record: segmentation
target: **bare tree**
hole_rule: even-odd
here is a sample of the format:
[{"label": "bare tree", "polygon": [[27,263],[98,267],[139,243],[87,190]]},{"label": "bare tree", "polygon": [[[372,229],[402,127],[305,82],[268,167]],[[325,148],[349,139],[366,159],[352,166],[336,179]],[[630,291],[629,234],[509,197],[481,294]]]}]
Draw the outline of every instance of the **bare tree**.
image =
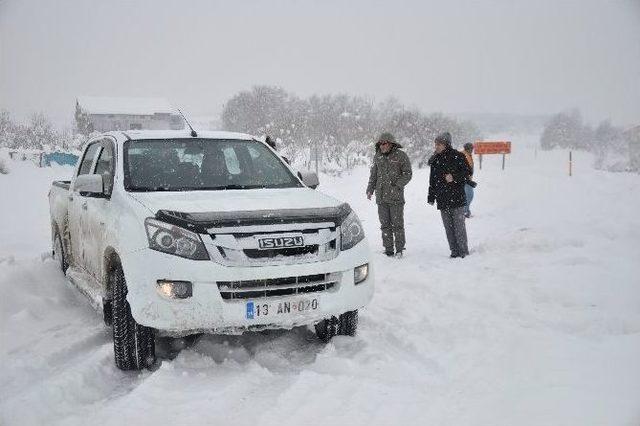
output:
[{"label": "bare tree", "polygon": [[426,115],[417,110],[407,110],[397,99],[389,98],[376,106],[371,99],[344,94],[332,95],[314,95],[304,100],[277,87],[256,86],[249,91],[240,92],[228,101],[222,113],[222,122],[225,129],[275,137],[288,157],[307,166],[311,166],[311,150],[317,151],[321,157],[320,162],[333,171],[349,170],[358,165],[368,163],[377,137],[383,131],[391,131],[405,147],[409,156],[417,162],[431,153],[433,139],[437,133],[448,129],[461,144],[479,136],[477,129],[469,123],[460,123],[441,114]]}]

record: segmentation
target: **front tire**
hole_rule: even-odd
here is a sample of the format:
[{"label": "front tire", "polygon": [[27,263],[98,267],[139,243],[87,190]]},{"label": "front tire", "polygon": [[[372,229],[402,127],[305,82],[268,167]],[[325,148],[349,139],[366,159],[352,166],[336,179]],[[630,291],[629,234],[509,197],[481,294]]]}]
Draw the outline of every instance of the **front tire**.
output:
[{"label": "front tire", "polygon": [[315,329],[317,337],[323,342],[327,343],[337,334],[338,326],[338,319],[333,316],[323,320],[316,324],[315,325]]},{"label": "front tire", "polygon": [[127,289],[124,273],[121,267],[117,267],[110,275],[113,292],[112,309],[112,321],[115,365],[122,370],[140,370],[149,367],[155,363],[155,337],[152,329],[138,324],[132,316],[130,306],[126,299]]},{"label": "front tire", "polygon": [[351,336],[355,336],[357,331],[358,319],[358,310],[349,311],[341,315],[340,314],[339,323],[338,335]]},{"label": "front tire", "polygon": [[349,311],[342,314],[338,317],[333,316],[327,319],[321,321],[315,325],[316,335],[322,341],[326,343],[330,341],[335,335],[355,336],[357,330],[358,320],[358,310]]}]

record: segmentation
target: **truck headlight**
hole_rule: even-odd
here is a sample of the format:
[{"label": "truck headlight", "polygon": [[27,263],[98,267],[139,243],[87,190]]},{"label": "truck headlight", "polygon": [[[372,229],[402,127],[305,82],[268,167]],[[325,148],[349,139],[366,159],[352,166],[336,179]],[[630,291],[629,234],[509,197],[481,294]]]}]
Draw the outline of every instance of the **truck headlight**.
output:
[{"label": "truck headlight", "polygon": [[192,288],[192,283],[188,281],[178,281],[162,280],[158,280],[156,288],[159,294],[166,298],[173,299],[185,299],[191,297],[193,293]]},{"label": "truck headlight", "polygon": [[347,250],[353,247],[358,243],[364,239],[364,231],[360,221],[354,211],[352,211],[343,222],[340,227],[341,233],[341,250]]},{"label": "truck headlight", "polygon": [[368,278],[369,272],[369,265],[368,263],[357,267],[354,270],[354,281],[355,285],[357,285],[363,282]]},{"label": "truck headlight", "polygon": [[157,220],[152,218],[145,219],[145,227],[149,244],[149,248],[162,252],[194,260],[210,260],[209,255],[199,235],[186,229],[163,222]]}]

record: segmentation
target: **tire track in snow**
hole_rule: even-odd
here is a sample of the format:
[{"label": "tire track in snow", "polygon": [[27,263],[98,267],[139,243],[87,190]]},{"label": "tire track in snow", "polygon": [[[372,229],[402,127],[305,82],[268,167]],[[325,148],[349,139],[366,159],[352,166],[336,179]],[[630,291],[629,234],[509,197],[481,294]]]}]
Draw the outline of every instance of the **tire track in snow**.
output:
[{"label": "tire track in snow", "polygon": [[[0,411],[3,424],[41,424],[51,422],[51,415],[61,419],[78,410],[86,410],[89,414],[91,405],[130,391],[131,387],[136,385],[137,379],[117,378],[120,373],[114,368],[110,331],[102,323],[101,319],[82,297],[76,294],[67,284],[54,262],[37,260],[14,263],[9,269],[3,268],[0,272],[0,289],[11,285],[14,290],[14,306],[2,310],[2,351],[3,367],[0,377]],[[43,406],[41,401],[56,401],[51,407]],[[20,288],[12,285],[17,282],[24,285]],[[16,335],[16,330],[21,330],[21,334]],[[26,405],[31,410],[23,410]]]}]

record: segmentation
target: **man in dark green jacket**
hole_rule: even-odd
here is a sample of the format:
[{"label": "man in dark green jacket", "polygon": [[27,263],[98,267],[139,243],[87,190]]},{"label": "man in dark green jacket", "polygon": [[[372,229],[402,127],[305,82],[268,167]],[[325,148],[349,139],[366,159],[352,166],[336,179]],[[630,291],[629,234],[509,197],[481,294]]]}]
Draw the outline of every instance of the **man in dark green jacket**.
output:
[{"label": "man in dark green jacket", "polygon": [[412,175],[411,163],[406,153],[401,150],[401,145],[397,143],[392,133],[383,133],[376,144],[376,153],[374,157],[367,189],[368,200],[375,193],[382,233],[382,239],[386,255],[391,257],[395,254],[401,257],[405,248],[404,215],[404,188],[411,179]]}]

